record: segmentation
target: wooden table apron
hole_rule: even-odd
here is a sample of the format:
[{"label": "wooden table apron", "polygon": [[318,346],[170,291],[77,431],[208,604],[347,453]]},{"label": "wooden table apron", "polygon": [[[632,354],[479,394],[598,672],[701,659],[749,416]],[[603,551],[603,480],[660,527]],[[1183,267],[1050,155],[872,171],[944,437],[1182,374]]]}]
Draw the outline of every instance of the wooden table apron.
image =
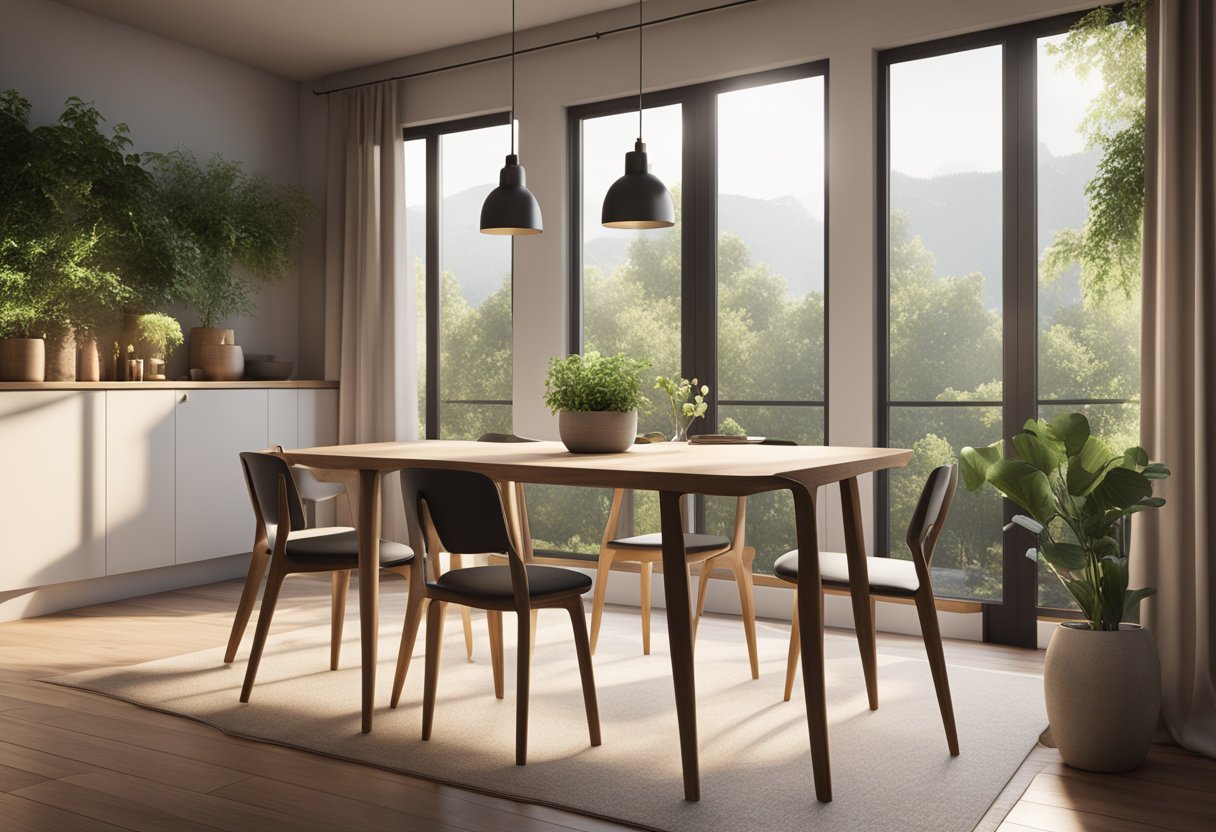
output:
[{"label": "wooden table apron", "polygon": [[[282,454],[289,462],[323,469],[358,470],[359,592],[363,671],[362,708],[363,732],[371,731],[377,640],[381,479],[384,474],[414,466],[478,471],[499,481],[659,491],[663,540],[663,573],[685,579],[664,581],[669,637],[686,800],[700,799],[691,613],[679,500],[686,494],[740,496],[787,488],[793,495],[799,559],[798,604],[804,685],[816,796],[821,801],[831,801],[823,655],[823,617],[815,505],[817,487],[836,483],[840,485],[855,620],[872,707],[876,705],[874,678],[874,627],[869,597],[857,477],[862,474],[906,465],[913,453],[902,449],[805,446],[708,445],[669,443],[635,446],[622,454],[572,455],[559,443],[497,444],[462,441],[416,441],[295,449]],[[416,558],[410,581],[422,580],[422,558]],[[415,551],[423,551],[418,529],[408,530]]]}]

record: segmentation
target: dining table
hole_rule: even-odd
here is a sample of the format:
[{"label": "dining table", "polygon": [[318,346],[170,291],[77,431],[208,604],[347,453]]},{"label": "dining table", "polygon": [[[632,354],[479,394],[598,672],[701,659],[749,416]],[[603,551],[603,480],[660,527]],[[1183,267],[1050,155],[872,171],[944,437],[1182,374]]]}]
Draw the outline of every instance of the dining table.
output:
[{"label": "dining table", "polygon": [[[379,552],[382,481],[392,472],[419,467],[477,471],[500,483],[510,482],[655,491],[659,493],[665,601],[685,800],[700,800],[693,632],[681,502],[686,495],[744,496],[786,489],[792,494],[798,551],[797,607],[812,770],[817,800],[832,800],[823,653],[824,631],[816,505],[819,487],[839,484],[853,612],[870,707],[877,708],[875,629],[870,601],[858,476],[908,464],[913,452],[903,449],[864,447],[665,443],[637,444],[620,453],[572,454],[559,441],[499,444],[451,440],[416,440],[291,449],[281,454],[289,463],[342,474],[355,490],[362,673],[362,731],[372,730],[379,618]],[[415,635],[421,616],[421,593],[410,592],[420,600],[407,606],[405,632]],[[423,557],[411,564],[410,588],[425,580]],[[410,528],[410,545],[418,552],[425,551],[420,530]]]}]

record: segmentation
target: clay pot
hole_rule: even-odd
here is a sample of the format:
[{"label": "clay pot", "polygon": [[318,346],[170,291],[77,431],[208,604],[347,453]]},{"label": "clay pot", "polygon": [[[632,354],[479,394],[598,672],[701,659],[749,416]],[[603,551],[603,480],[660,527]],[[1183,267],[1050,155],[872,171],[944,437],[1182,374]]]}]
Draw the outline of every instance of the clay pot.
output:
[{"label": "clay pot", "polygon": [[84,382],[96,382],[100,380],[100,364],[96,338],[90,335],[77,338],[76,375],[76,380]]},{"label": "clay pot", "polygon": [[1055,629],[1047,651],[1044,672],[1044,687],[1051,737],[1068,766],[1096,772],[1121,772],[1139,767],[1147,755],[1160,711],[1161,675],[1158,655],[1150,633],[1137,624],[1121,624],[1119,631],[1093,631],[1084,622],[1065,622]]},{"label": "clay pot", "polygon": [[240,346],[229,344],[204,344],[200,349],[200,361],[205,381],[237,381],[243,378],[245,364],[243,350]]},{"label": "clay pot", "polygon": [[45,340],[41,338],[13,338],[0,340],[0,381],[41,382],[45,380],[46,362]]},{"label": "clay pot", "polygon": [[625,451],[635,442],[637,427],[637,409],[628,412],[612,411],[601,411],[581,412],[559,411],[559,433],[562,441],[569,451],[576,453],[613,453]]},{"label": "clay pot", "polygon": [[76,381],[76,346],[75,333],[71,327],[67,327],[62,333],[47,339],[45,380],[54,382],[71,381]]},{"label": "clay pot", "polygon": [[202,357],[202,350],[205,345],[235,345],[235,338],[233,329],[210,327],[195,327],[190,329],[189,342],[189,369],[203,368]]}]

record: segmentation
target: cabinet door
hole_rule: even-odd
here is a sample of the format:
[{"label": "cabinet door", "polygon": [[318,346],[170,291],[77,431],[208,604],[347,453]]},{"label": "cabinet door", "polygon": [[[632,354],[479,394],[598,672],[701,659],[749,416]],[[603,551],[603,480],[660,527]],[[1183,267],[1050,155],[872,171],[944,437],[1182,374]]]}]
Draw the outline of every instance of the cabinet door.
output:
[{"label": "cabinet door", "polygon": [[105,391],[6,391],[0,393],[0,592],[105,575]]},{"label": "cabinet door", "polygon": [[106,493],[107,575],[174,565],[175,561],[175,469],[175,393],[171,390],[111,390],[106,393]]},{"label": "cabinet door", "polygon": [[309,391],[301,391],[294,389],[268,389],[268,446],[281,445],[286,449],[299,447],[298,434],[298,406],[299,393]]},{"label": "cabinet door", "polygon": [[266,389],[178,390],[176,411],[176,563],[184,563],[249,552],[254,532],[254,519],[238,456],[241,451],[262,450],[268,445],[268,398]]},{"label": "cabinet door", "polygon": [[298,420],[298,443],[296,447],[314,447],[338,444],[338,389],[299,389],[298,394],[299,415]]}]

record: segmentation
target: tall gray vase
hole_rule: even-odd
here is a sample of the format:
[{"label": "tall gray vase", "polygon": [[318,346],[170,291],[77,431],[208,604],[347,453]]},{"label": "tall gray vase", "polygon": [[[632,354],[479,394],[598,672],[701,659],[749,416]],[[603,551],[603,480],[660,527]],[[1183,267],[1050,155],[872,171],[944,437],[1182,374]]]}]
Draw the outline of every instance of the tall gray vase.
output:
[{"label": "tall gray vase", "polygon": [[1137,624],[1122,624],[1119,631],[1094,631],[1082,622],[1065,622],[1055,629],[1047,651],[1044,672],[1045,697],[1052,739],[1068,766],[1096,772],[1126,771],[1141,766],[1147,754],[1159,718],[1161,688],[1160,660],[1150,633]]}]

